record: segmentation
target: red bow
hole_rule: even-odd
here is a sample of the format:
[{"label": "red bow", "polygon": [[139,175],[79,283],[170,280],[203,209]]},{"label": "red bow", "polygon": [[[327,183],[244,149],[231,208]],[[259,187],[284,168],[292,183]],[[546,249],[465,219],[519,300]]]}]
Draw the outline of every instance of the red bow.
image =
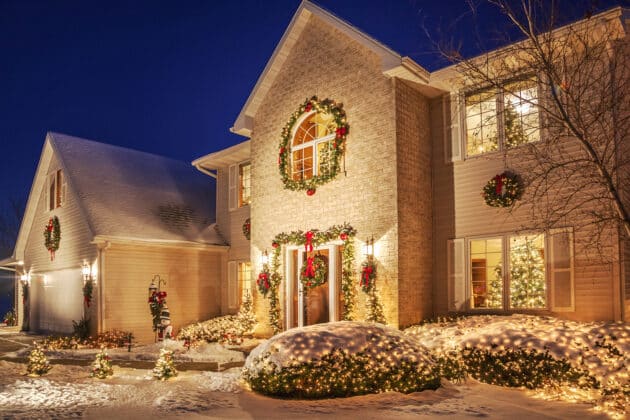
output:
[{"label": "red bow", "polygon": [[305,237],[306,241],[305,242],[305,251],[308,252],[312,252],[313,250],[312,240],[314,235],[315,234],[311,231],[307,231],[309,232],[306,232]]},{"label": "red bow", "polygon": [[373,268],[370,266],[366,266],[363,271],[363,276],[361,285],[366,285],[366,287],[369,283],[370,277],[373,271]]},{"label": "red bow", "polygon": [[315,277],[314,261],[314,257],[308,257],[307,260],[305,272],[305,276],[309,278],[311,278]]},{"label": "red bow", "polygon": [[495,178],[495,184],[496,182],[495,189],[495,193],[498,195],[502,195],[502,191],[503,185],[502,176],[500,175],[496,175]]},{"label": "red bow", "polygon": [[87,307],[90,307],[90,303],[91,299],[90,300],[89,296],[84,296],[84,301]]}]

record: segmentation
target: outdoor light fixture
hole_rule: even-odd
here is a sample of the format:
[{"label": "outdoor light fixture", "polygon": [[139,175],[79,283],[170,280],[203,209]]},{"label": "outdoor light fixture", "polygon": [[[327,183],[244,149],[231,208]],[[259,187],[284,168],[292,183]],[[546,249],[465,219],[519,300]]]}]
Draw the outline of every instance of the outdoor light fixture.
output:
[{"label": "outdoor light fixture", "polygon": [[266,249],[262,254],[260,260],[262,265],[267,265],[269,261],[269,259],[268,254]]},{"label": "outdoor light fixture", "polygon": [[363,246],[363,254],[367,257],[372,257],[374,254],[374,238],[372,237],[368,239],[367,238],[365,243]]},{"label": "outdoor light fixture", "polygon": [[23,286],[28,286],[30,283],[30,274],[25,272],[21,275],[20,280],[22,282]]},{"label": "outdoor light fixture", "polygon": [[83,263],[82,270],[83,279],[84,285],[86,284],[88,280],[91,280],[91,268],[89,264],[87,263]]}]

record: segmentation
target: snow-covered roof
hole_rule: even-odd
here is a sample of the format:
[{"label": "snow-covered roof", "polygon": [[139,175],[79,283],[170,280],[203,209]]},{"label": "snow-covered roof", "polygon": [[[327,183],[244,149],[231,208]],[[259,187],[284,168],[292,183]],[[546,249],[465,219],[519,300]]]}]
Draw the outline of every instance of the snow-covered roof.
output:
[{"label": "snow-covered roof", "polygon": [[37,170],[16,244],[14,258],[22,258],[26,244],[26,237],[33,219],[38,200],[42,193],[49,162],[54,153],[66,175],[70,193],[75,195],[75,202],[90,228],[93,238],[98,239],[186,245],[226,245],[214,228],[215,214],[215,193],[212,181],[191,167],[188,163],[148,153],[106,144],[58,133],[48,133]]},{"label": "snow-covered roof", "polygon": [[198,168],[200,167],[206,169],[214,170],[223,167],[227,167],[233,164],[239,163],[250,159],[251,153],[251,143],[250,139],[225,149],[205,155],[193,161],[192,165]]}]

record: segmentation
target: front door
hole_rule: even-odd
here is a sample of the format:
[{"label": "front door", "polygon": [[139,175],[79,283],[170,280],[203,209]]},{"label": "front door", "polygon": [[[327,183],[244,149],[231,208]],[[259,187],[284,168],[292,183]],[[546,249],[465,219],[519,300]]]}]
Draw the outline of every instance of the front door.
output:
[{"label": "front door", "polygon": [[339,284],[338,267],[340,263],[337,245],[329,245],[317,248],[313,251],[313,255],[318,254],[326,262],[328,271],[327,281],[321,285],[306,289],[300,280],[300,274],[309,254],[302,248],[290,250],[287,254],[287,262],[286,313],[286,328],[292,328],[339,320]]}]

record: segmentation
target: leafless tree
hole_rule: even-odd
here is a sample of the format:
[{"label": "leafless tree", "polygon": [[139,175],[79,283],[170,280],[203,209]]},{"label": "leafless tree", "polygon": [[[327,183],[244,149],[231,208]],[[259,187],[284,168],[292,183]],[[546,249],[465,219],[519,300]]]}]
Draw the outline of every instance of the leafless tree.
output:
[{"label": "leafless tree", "polygon": [[[441,51],[455,66],[463,92],[484,88],[495,89],[518,103],[538,109],[537,135],[542,141],[527,142],[504,152],[526,182],[526,195],[512,211],[525,207],[532,213],[530,219],[538,228],[546,229],[566,225],[567,221],[594,232],[593,243],[598,242],[600,236],[617,230],[630,239],[630,77],[629,38],[624,25],[628,10],[619,7],[596,15],[586,8],[583,21],[558,27],[560,15],[555,0],[486,0],[501,11],[512,28],[517,31],[521,40],[494,51],[471,59],[464,58],[455,48],[438,45]],[[539,94],[533,95],[512,82],[525,78],[536,81]],[[533,129],[522,124],[517,129],[526,131]],[[507,114],[507,99],[503,111]]]},{"label": "leafless tree", "polygon": [[0,207],[0,259],[10,256],[13,252],[24,210],[24,205],[23,201],[16,198],[8,198]]}]

